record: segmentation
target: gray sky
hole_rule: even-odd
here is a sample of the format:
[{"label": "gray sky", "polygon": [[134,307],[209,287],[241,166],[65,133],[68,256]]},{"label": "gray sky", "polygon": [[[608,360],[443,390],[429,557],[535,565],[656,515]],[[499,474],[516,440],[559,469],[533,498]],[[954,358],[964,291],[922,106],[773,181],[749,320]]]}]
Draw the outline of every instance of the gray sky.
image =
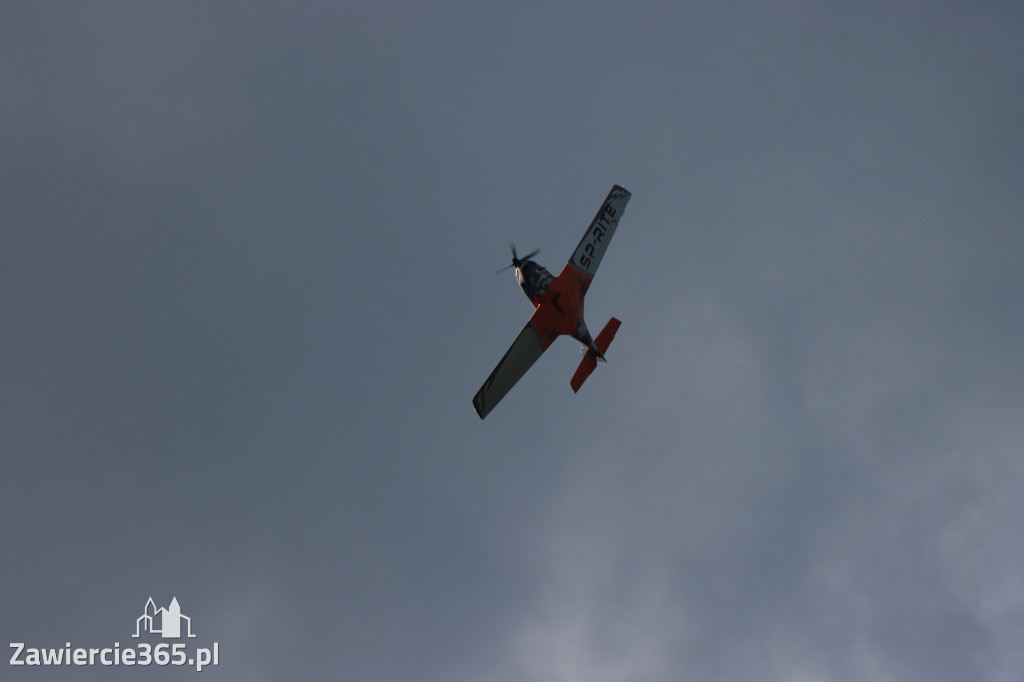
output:
[{"label": "gray sky", "polygon": [[[137,645],[130,635],[149,595],[162,607],[176,596],[199,636],[189,646],[220,645],[220,662],[204,679],[486,682],[1024,680],[1024,362],[1024,230],[1024,23],[1019,3],[578,3],[430,8],[420,3],[168,3],[6,3],[0,10],[0,542],[0,640],[38,647]],[[614,182],[634,194],[587,301],[592,330],[614,315],[624,322],[608,358],[577,396],[567,386],[580,357],[577,343],[560,340],[483,423],[470,400],[532,311],[505,265],[510,238],[557,273]],[[193,678],[187,668],[70,668],[69,679]],[[6,666],[4,679],[47,679],[55,671]]]}]

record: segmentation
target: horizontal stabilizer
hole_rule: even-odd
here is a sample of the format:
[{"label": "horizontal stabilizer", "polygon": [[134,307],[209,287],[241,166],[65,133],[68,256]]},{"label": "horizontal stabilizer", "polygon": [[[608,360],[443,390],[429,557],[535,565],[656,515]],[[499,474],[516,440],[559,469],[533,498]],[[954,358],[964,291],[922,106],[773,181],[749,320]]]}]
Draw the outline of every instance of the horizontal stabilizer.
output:
[{"label": "horizontal stabilizer", "polygon": [[[588,350],[569,383],[576,393],[597,366],[598,355],[592,350]],[[620,320],[612,317],[602,330],[595,340],[595,346],[604,354],[609,346],[621,324]]]}]

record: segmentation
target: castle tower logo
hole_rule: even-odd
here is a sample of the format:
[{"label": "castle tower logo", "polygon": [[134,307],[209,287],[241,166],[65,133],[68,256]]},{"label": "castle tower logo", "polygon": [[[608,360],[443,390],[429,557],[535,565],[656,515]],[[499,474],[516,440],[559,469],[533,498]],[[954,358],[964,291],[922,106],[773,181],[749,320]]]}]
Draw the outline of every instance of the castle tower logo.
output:
[{"label": "castle tower logo", "polygon": [[140,637],[140,632],[147,632],[155,634],[161,634],[162,638],[180,638],[182,634],[182,621],[185,621],[187,637],[192,638],[197,636],[191,632],[191,619],[181,613],[180,607],[175,596],[167,608],[162,607],[157,609],[151,596],[146,602],[143,615],[137,619],[136,632],[132,636],[136,638]]}]

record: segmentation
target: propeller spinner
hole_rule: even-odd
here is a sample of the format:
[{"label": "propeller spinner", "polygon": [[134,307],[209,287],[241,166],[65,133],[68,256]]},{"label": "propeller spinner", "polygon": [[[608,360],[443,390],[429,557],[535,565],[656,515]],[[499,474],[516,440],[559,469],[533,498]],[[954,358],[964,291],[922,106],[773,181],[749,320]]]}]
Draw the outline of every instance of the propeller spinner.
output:
[{"label": "propeller spinner", "polygon": [[513,267],[520,268],[523,262],[532,258],[540,253],[540,248],[536,249],[525,256],[521,258],[518,257],[514,243],[515,242],[510,242],[509,244],[512,255],[512,263],[496,271],[495,274],[496,274]]}]

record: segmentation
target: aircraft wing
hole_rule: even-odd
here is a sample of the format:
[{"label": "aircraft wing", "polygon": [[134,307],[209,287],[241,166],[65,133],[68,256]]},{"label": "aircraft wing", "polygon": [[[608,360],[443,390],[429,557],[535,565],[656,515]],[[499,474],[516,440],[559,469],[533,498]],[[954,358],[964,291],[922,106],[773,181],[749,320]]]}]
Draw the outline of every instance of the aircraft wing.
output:
[{"label": "aircraft wing", "polygon": [[482,420],[509,391],[543,353],[546,347],[532,321],[526,325],[510,348],[502,358],[473,399],[473,405]]},{"label": "aircraft wing", "polygon": [[596,272],[631,195],[629,191],[618,185],[614,185],[567,264],[573,266],[587,276],[587,285]]}]

